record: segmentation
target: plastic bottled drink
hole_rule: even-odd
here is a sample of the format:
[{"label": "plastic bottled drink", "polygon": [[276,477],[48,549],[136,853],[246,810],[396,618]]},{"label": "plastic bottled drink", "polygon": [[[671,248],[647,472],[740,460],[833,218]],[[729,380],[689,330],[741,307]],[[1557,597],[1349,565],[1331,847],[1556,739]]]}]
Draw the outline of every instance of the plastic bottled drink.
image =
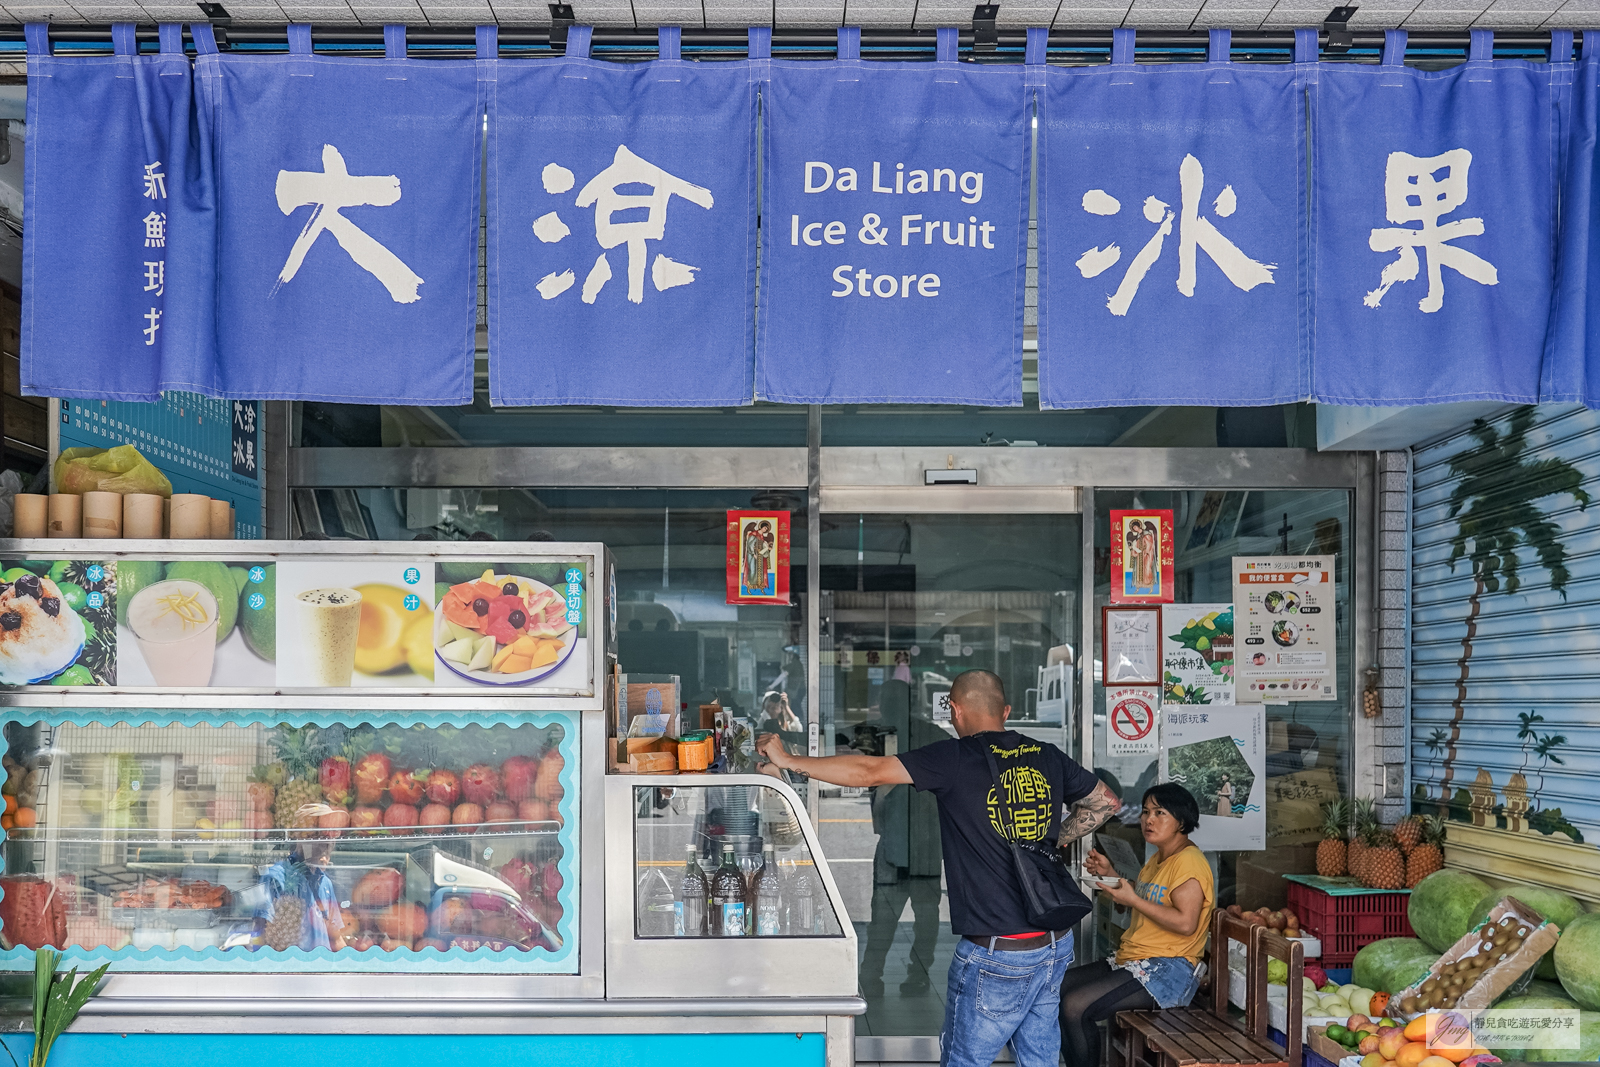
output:
[{"label": "plastic bottled drink", "polygon": [[796,864],[790,884],[790,904],[789,909],[790,933],[796,936],[808,936],[818,932],[816,901],[816,887],[812,879],[812,871]]},{"label": "plastic bottled drink", "polygon": [[675,936],[702,937],[707,936],[707,906],[709,895],[709,882],[699,864],[696,845],[691,843],[686,846],[687,853],[684,876],[681,883],[678,898],[675,903]]},{"label": "plastic bottled drink", "polygon": [[728,937],[745,937],[745,917],[747,898],[747,889],[745,879],[735,859],[733,844],[724,844],[721,864],[712,880],[711,893],[711,936]]},{"label": "plastic bottled drink", "polygon": [[669,937],[674,935],[676,902],[673,891],[665,875],[660,868],[653,867],[648,869],[640,879],[637,888],[637,921],[638,935],[642,937]]},{"label": "plastic bottled drink", "polygon": [[754,910],[753,932],[757,936],[776,936],[780,934],[783,908],[782,893],[782,880],[774,858],[774,847],[770,843],[763,846],[762,864],[754,876],[751,896]]}]

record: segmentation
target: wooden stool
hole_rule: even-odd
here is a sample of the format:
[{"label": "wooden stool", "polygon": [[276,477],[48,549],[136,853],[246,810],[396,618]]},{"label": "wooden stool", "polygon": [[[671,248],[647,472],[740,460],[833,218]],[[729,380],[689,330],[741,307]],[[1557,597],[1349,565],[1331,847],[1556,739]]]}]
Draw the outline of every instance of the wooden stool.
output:
[{"label": "wooden stool", "polygon": [[[1303,974],[1303,946],[1297,941],[1290,941],[1264,927],[1253,926],[1218,909],[1212,922],[1212,1000],[1211,1007],[1119,1012],[1115,1018],[1109,1056],[1113,1067],[1211,1067],[1215,1065],[1258,1065],[1262,1067],[1302,1067],[1301,989]],[[1267,1039],[1267,959],[1280,958],[1288,964],[1286,1047],[1280,1047]],[[1246,1010],[1242,1026],[1229,1016],[1229,945],[1236,940],[1247,945]]]}]

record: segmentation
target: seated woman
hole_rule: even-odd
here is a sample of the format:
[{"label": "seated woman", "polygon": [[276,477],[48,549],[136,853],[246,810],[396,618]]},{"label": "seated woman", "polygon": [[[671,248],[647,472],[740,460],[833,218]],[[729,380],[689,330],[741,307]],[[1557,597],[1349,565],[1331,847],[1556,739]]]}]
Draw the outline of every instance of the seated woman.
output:
[{"label": "seated woman", "polygon": [[[1144,840],[1158,850],[1140,871],[1136,889],[1123,879],[1116,887],[1100,889],[1115,902],[1135,912],[1113,958],[1068,970],[1061,986],[1062,1047],[1067,1067],[1098,1067],[1101,1061],[1098,1023],[1122,1011],[1187,1006],[1198,988],[1197,964],[1204,952],[1215,899],[1213,875],[1203,853],[1186,836],[1198,826],[1198,803],[1184,787],[1170,782],[1151,787],[1144,794],[1140,822]],[[1094,876],[1116,877],[1116,870],[1098,850],[1090,852],[1086,865]]]}]

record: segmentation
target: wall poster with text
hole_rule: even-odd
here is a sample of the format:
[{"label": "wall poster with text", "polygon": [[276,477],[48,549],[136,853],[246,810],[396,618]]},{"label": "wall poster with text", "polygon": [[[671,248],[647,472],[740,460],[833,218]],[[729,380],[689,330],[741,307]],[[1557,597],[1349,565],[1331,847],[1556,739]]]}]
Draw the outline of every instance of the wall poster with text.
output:
[{"label": "wall poster with text", "polygon": [[1279,700],[1333,700],[1337,693],[1337,650],[1335,555],[1303,556],[1233,557],[1236,702],[1242,703],[1275,702]]},{"label": "wall poster with text", "polygon": [[790,513],[786,511],[731,511],[727,512],[726,543],[726,603],[731,604],[790,604]]},{"label": "wall poster with text", "polygon": [[1234,703],[1234,609],[1231,603],[1171,604],[1162,607],[1162,628],[1163,702],[1198,705],[1229,705]]},{"label": "wall poster with text", "polygon": [[1174,600],[1174,550],[1173,513],[1171,509],[1110,511],[1111,582],[1109,599],[1111,603],[1169,603]]},{"label": "wall poster with text", "polygon": [[1188,836],[1201,850],[1257,850],[1265,848],[1265,751],[1264,708],[1164,705],[1162,709],[1159,781],[1181,784],[1195,797],[1199,807],[1199,828]]}]

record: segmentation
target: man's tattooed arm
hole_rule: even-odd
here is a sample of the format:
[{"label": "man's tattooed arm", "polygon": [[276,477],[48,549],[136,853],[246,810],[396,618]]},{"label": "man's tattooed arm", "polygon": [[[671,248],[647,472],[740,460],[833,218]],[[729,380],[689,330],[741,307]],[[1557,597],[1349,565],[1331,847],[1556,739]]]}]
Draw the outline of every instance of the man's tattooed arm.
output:
[{"label": "man's tattooed arm", "polygon": [[1067,818],[1063,820],[1057,843],[1061,849],[1090,834],[1114,815],[1121,807],[1121,800],[1104,782],[1100,782],[1094,791],[1074,804]]}]

